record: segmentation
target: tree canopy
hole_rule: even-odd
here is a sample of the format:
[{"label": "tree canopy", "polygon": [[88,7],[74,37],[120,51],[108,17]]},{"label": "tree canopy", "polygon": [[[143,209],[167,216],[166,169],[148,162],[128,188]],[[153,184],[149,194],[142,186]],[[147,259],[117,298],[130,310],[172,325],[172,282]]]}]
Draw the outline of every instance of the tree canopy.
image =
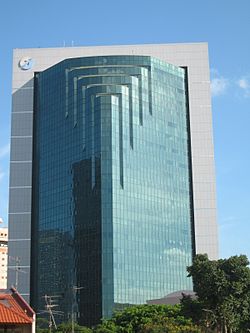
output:
[{"label": "tree canopy", "polygon": [[162,332],[171,333],[180,333],[185,332],[194,333],[198,333],[201,331],[194,325],[193,325],[191,320],[184,317],[181,312],[181,307],[178,305],[174,306],[166,305],[139,305],[137,306],[129,307],[120,312],[115,313],[111,319],[105,321],[95,329],[95,333],[109,333],[113,332],[122,333],[158,333]]},{"label": "tree canopy", "polygon": [[[206,321],[207,326],[216,327],[221,332],[242,332],[246,333],[250,328],[250,274],[249,261],[245,255],[233,256],[227,259],[222,259],[215,261],[209,260],[207,255],[197,255],[194,259],[193,264],[187,268],[189,276],[193,278],[194,289],[197,294],[201,319]],[[186,312],[190,308],[191,304],[194,306],[194,302],[183,299],[182,303]]]}]

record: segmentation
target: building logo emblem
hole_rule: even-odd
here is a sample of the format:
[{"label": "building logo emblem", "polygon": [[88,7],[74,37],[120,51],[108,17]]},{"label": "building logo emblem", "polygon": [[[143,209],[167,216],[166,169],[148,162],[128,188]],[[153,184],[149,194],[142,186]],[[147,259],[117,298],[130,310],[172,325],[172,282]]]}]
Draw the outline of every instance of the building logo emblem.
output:
[{"label": "building logo emblem", "polygon": [[32,58],[30,57],[23,57],[19,62],[19,67],[23,70],[28,70],[32,68],[33,67],[33,63],[34,63]]}]

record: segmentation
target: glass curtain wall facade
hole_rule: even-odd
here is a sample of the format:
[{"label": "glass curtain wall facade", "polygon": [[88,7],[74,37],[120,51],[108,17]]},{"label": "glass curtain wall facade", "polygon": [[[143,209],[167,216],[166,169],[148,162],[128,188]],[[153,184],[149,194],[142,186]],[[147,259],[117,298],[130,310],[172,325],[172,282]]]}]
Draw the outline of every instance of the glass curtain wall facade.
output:
[{"label": "glass curtain wall facade", "polygon": [[48,69],[35,75],[32,209],[33,215],[32,237],[31,300],[37,310],[43,308],[43,295],[59,295],[58,302],[67,319],[74,313],[81,324],[93,325],[99,322],[101,317],[110,317],[113,310],[132,304],[141,304],[151,299],[160,298],[173,291],[192,289],[192,281],[187,277],[186,266],[191,265],[195,247],[194,243],[188,107],[185,70],[149,56],[103,56],[67,59]]}]

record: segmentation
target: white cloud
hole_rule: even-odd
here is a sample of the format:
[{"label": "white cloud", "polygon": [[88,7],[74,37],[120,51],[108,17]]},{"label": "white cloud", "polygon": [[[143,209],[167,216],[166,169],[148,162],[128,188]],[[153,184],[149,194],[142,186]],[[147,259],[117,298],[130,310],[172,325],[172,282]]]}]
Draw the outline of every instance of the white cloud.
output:
[{"label": "white cloud", "polygon": [[236,83],[241,90],[243,90],[245,98],[246,97],[250,97],[250,80],[248,79],[249,78],[243,77],[237,81],[236,82]]},{"label": "white cloud", "polygon": [[212,79],[211,80],[211,91],[212,97],[219,96],[224,94],[229,91],[233,97],[239,97],[239,92],[241,92],[240,96],[242,97],[242,95],[246,98],[250,98],[250,76],[249,74],[245,75],[240,76],[242,77],[236,78],[232,78],[234,77],[228,78],[222,76],[218,70],[214,68],[213,67],[210,71]]},{"label": "white cloud", "polygon": [[10,145],[8,143],[7,145],[0,147],[0,158],[2,158],[8,154],[9,154],[10,149]]},{"label": "white cloud", "polygon": [[218,77],[211,80],[211,90],[212,96],[217,96],[221,95],[225,93],[227,89],[229,84],[229,80],[223,77]]},{"label": "white cloud", "polygon": [[248,79],[240,79],[238,82],[239,87],[243,89],[249,89],[250,86],[247,80]]}]

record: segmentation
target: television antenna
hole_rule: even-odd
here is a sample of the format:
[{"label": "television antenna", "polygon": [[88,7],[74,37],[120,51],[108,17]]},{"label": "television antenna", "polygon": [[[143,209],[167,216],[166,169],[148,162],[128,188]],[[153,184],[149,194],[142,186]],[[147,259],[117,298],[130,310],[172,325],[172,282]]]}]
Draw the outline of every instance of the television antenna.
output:
[{"label": "television antenna", "polygon": [[27,274],[27,272],[21,269],[20,262],[21,262],[20,257],[16,256],[16,257],[9,256],[10,260],[16,261],[15,262],[15,266],[9,266],[10,269],[14,269],[15,271],[15,286],[14,286],[17,291],[18,291],[19,275],[19,273],[22,273]]},{"label": "television antenna", "polygon": [[43,297],[45,300],[45,310],[38,313],[39,314],[45,313],[49,315],[49,332],[51,333],[52,331],[52,327],[53,325],[56,330],[57,328],[57,327],[54,315],[63,315],[63,312],[61,311],[54,310],[54,308],[60,306],[54,302],[57,300],[55,299],[61,296],[54,296],[44,295]]}]

